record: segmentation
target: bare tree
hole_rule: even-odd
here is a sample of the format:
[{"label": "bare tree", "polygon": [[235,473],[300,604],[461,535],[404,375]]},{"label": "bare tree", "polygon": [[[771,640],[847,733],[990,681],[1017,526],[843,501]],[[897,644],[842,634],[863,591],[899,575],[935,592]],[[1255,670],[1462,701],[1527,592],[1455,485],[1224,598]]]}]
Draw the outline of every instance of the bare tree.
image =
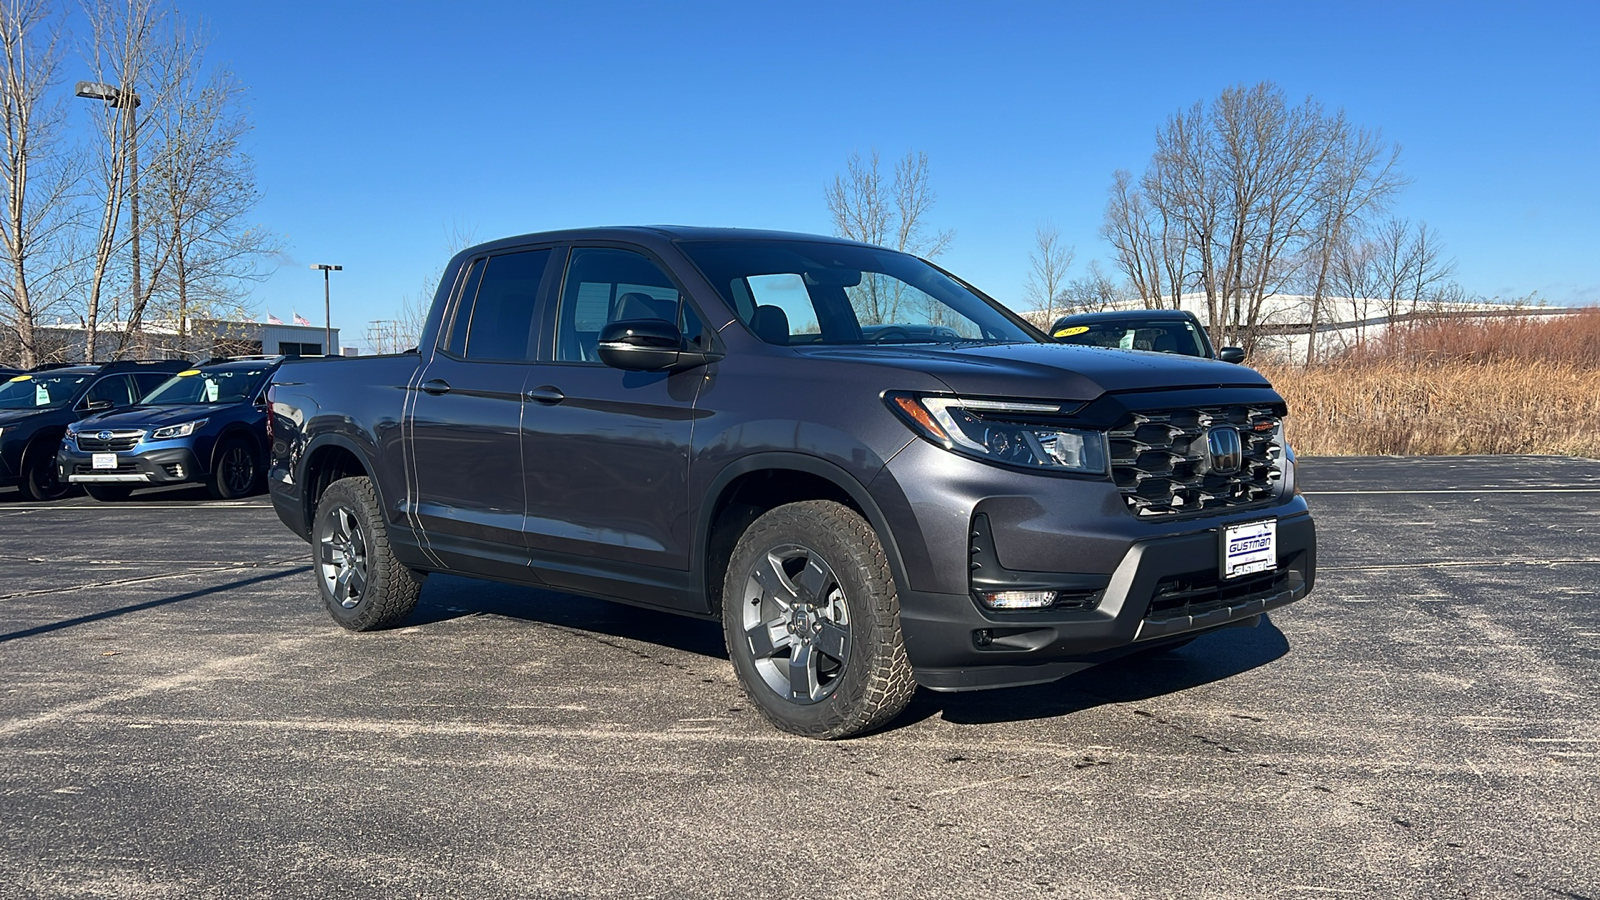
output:
[{"label": "bare tree", "polygon": [[27,368],[43,360],[37,328],[42,316],[61,305],[70,288],[71,230],[75,223],[74,192],[78,174],[70,157],[63,152],[60,139],[64,113],[61,103],[48,95],[59,79],[62,26],[46,0],[6,0],[0,8],[0,124],[4,145],[0,149],[0,180],[3,184],[5,210],[0,219],[0,253],[4,254],[5,272],[0,281],[0,319],[16,336],[18,360]]},{"label": "bare tree", "polygon": [[[909,152],[896,164],[891,184],[885,185],[876,148],[865,161],[857,151],[848,158],[846,172],[835,177],[834,183],[824,191],[836,235],[932,259],[942,253],[954,238],[953,230],[931,231],[925,220],[937,197],[931,186],[929,159],[925,152]],[[850,293],[864,324],[878,324],[894,321],[902,298],[899,283],[884,285],[880,279],[868,277]]]},{"label": "bare tree", "polygon": [[1035,232],[1035,248],[1029,253],[1030,272],[1024,288],[1026,297],[1032,309],[1042,315],[1042,327],[1048,327],[1054,321],[1057,309],[1062,303],[1067,271],[1075,256],[1075,248],[1061,242],[1058,229],[1054,224],[1039,224]]},{"label": "bare tree", "polygon": [[[1268,300],[1298,278],[1320,226],[1327,232],[1340,217],[1328,215],[1330,173],[1338,171],[1341,151],[1359,162],[1362,153],[1386,150],[1375,138],[1355,145],[1342,114],[1329,115],[1312,99],[1291,107],[1276,86],[1265,82],[1251,87],[1230,87],[1209,104],[1201,103],[1172,115],[1156,134],[1156,149],[1144,174],[1136,182],[1126,173],[1116,174],[1103,230],[1116,251],[1116,262],[1149,306],[1176,300],[1189,288],[1203,293],[1207,325],[1219,341],[1253,350],[1262,331]],[[1358,168],[1354,198],[1372,185],[1375,162]],[[1346,224],[1361,210],[1349,198],[1342,221]]]},{"label": "bare tree", "polygon": [[1329,154],[1318,183],[1313,226],[1307,248],[1310,292],[1306,365],[1311,365],[1317,357],[1316,340],[1325,298],[1333,278],[1335,261],[1341,249],[1348,246],[1365,225],[1365,216],[1386,207],[1392,197],[1406,182],[1397,172],[1399,148],[1385,144],[1375,132],[1351,127],[1340,112],[1328,125]]},{"label": "bare tree", "polygon": [[1094,312],[1112,309],[1135,298],[1136,294],[1112,281],[1104,271],[1098,260],[1091,260],[1086,274],[1068,281],[1060,295],[1063,302],[1063,312]]},{"label": "bare tree", "polygon": [[171,322],[179,332],[179,347],[185,349],[191,320],[237,313],[247,282],[262,278],[262,267],[280,252],[281,240],[250,220],[258,198],[252,161],[241,145],[250,128],[241,108],[244,90],[226,67],[207,71],[203,65],[204,43],[175,19],[159,50],[154,68],[163,84],[171,86],[163,104],[148,115],[146,127],[154,132],[153,157],[145,182],[149,198],[148,231],[152,248],[147,292],[135,298],[122,339],[124,344],[153,307],[158,317]]},{"label": "bare tree", "polygon": [[[158,31],[166,17],[153,0],[93,0],[84,6],[93,30],[85,50],[86,61],[107,102],[96,110],[95,174],[102,207],[92,255],[86,260],[87,272],[83,313],[86,359],[94,361],[100,348],[98,339],[112,263],[124,247],[130,250],[128,296],[111,298],[114,318],[128,319],[146,300],[147,283],[144,279],[140,240],[144,224],[140,219],[138,202],[139,150],[149,139],[149,129],[141,133],[137,126],[140,107],[158,107],[166,103],[165,85],[153,83],[154,55]],[[128,223],[122,221],[126,210]]]}]

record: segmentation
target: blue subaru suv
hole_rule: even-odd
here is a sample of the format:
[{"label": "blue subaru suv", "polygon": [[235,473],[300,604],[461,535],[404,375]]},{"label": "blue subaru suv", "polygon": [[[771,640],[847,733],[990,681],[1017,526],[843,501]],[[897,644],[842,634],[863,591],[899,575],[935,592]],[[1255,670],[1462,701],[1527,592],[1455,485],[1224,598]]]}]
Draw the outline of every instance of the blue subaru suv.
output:
[{"label": "blue subaru suv", "polygon": [[232,499],[262,490],[266,444],[265,386],[282,357],[246,357],[214,360],[177,373],[150,392],[134,407],[90,416],[67,428],[56,460],[60,480],[81,485],[98,501],[125,500],[135,487],[192,483],[204,484],[213,498]]}]

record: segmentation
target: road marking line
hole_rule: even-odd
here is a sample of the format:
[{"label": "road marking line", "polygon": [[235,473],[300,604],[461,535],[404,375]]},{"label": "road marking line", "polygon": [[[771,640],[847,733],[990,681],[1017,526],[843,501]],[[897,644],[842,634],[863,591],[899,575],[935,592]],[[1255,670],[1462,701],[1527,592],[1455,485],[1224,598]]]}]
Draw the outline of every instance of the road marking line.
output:
[{"label": "road marking line", "polygon": [[1396,564],[1379,564],[1360,566],[1338,566],[1318,565],[1318,572],[1343,571],[1378,571],[1475,567],[1586,565],[1600,564],[1600,557],[1588,557],[1586,558],[1559,558],[1555,559],[1521,558],[1488,559],[1476,560],[1456,560],[1432,562],[1419,562]]},{"label": "road marking line", "polygon": [[252,655],[230,657],[203,664],[187,672],[160,678],[148,679],[133,689],[104,695],[90,700],[65,705],[45,712],[0,723],[0,738],[56,723],[115,704],[120,704],[152,695],[185,687],[198,682],[215,681],[231,671],[261,662],[278,652],[314,640],[308,637],[285,638]]},{"label": "road marking line", "polygon": [[303,562],[295,560],[244,563],[198,568],[175,572],[60,587],[30,590],[0,595],[0,601],[117,586],[121,586],[182,577],[257,569],[288,568],[302,566]]},{"label": "road marking line", "polygon": [[1451,495],[1516,494],[1600,493],[1600,488],[1493,488],[1479,489],[1463,488],[1461,489],[1436,489],[1360,490],[1305,490],[1300,493],[1310,496],[1339,495]]}]

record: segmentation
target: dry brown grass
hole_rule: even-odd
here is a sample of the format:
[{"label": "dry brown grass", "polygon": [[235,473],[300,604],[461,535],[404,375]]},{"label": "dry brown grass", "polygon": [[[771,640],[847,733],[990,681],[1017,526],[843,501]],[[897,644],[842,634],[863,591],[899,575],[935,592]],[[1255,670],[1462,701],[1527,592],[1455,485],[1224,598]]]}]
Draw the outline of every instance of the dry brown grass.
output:
[{"label": "dry brown grass", "polygon": [[1600,457],[1600,309],[1588,309],[1578,316],[1545,322],[1517,320],[1479,325],[1451,321],[1419,324],[1347,358],[1310,369],[1289,365],[1258,365],[1289,403],[1288,437],[1296,452],[1309,455],[1355,455],[1552,454]]}]

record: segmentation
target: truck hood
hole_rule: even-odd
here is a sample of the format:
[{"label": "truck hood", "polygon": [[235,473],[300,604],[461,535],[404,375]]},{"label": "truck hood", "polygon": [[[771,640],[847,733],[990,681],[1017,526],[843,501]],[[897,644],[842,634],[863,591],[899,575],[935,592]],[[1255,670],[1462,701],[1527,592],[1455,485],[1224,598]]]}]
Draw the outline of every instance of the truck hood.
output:
[{"label": "truck hood", "polygon": [[76,427],[79,432],[102,430],[131,429],[152,429],[208,417],[216,414],[226,407],[216,405],[195,404],[170,406],[166,405],[138,406],[97,413],[82,419]]},{"label": "truck hood", "polygon": [[1269,382],[1257,372],[1242,365],[1167,353],[1093,348],[1054,343],[953,344],[805,347],[792,348],[805,356],[911,370],[935,376],[960,395],[1076,400],[1088,401],[1112,391],[1233,387],[1270,387]]}]

